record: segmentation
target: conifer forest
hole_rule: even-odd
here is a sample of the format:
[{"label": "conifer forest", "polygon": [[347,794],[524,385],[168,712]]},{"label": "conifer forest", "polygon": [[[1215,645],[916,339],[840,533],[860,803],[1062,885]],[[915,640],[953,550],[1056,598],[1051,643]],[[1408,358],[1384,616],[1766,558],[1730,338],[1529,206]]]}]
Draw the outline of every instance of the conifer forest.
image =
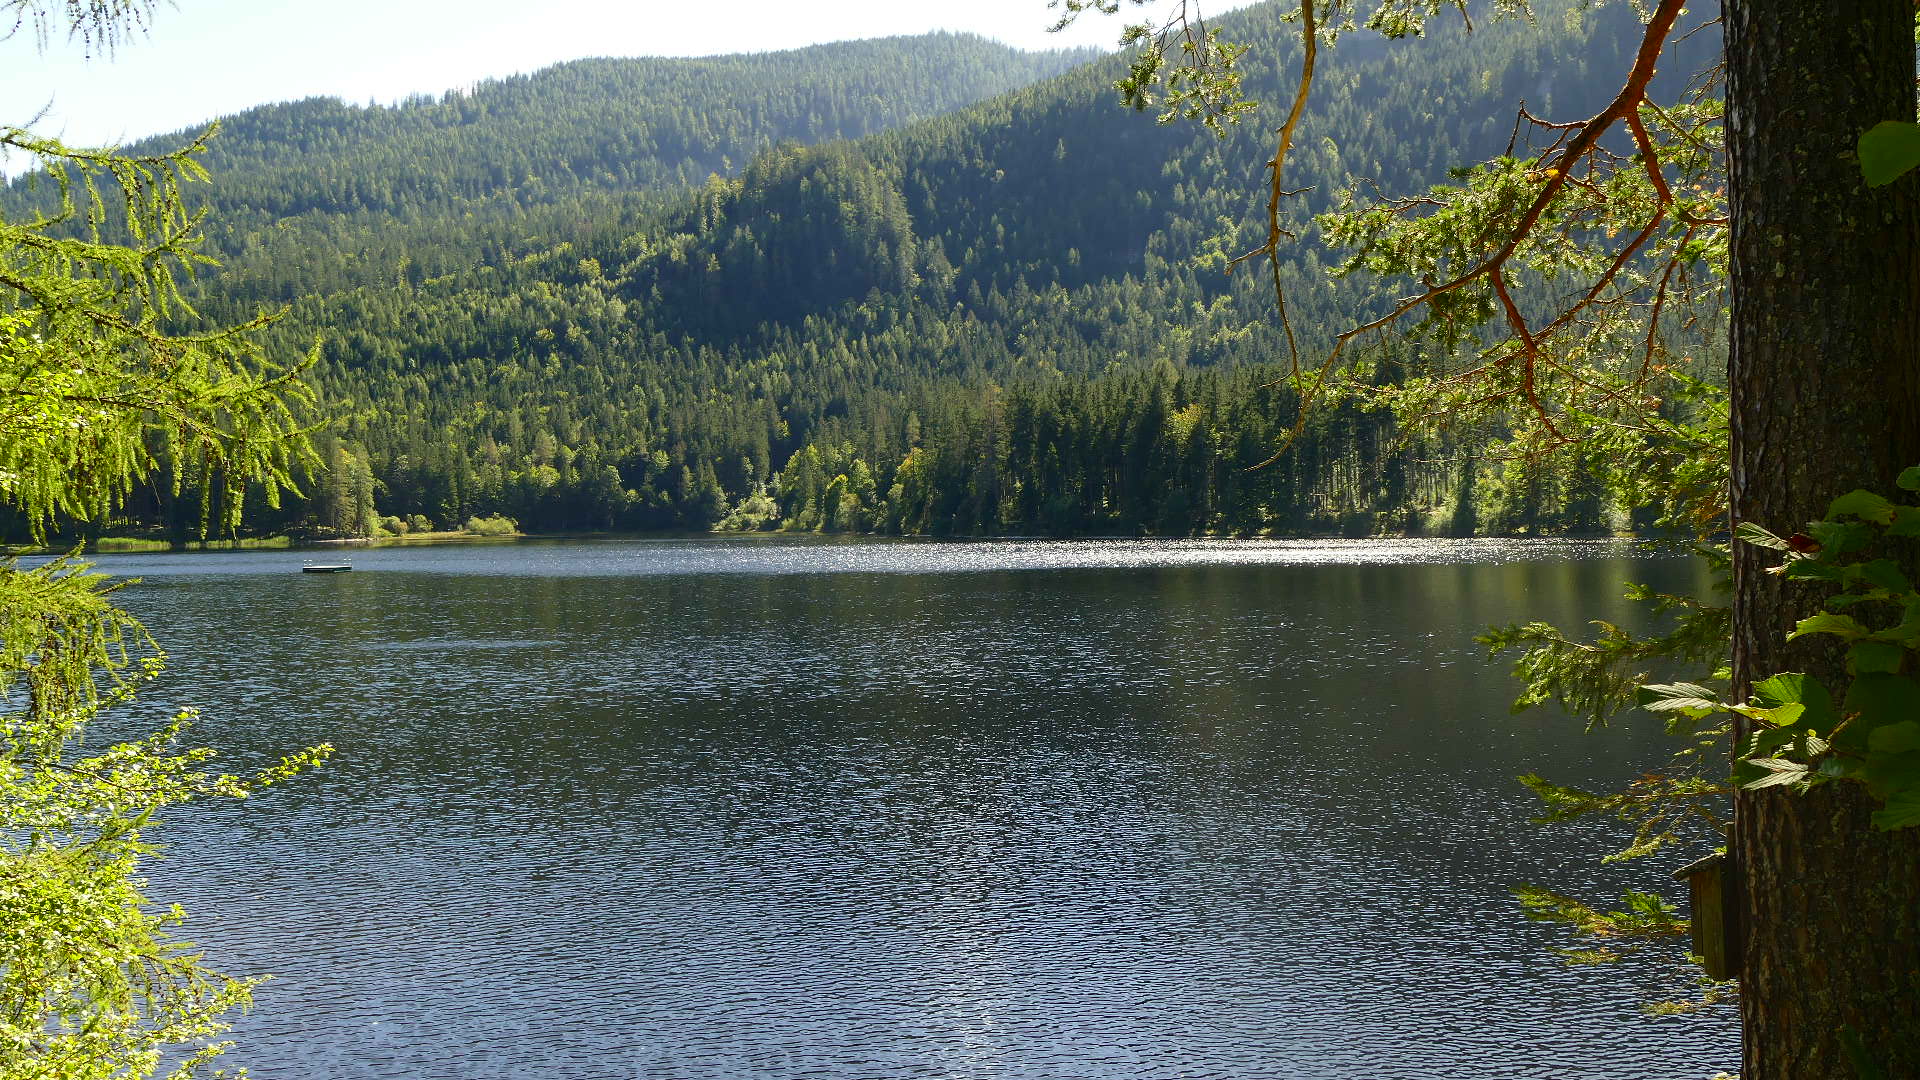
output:
[{"label": "conifer forest", "polygon": [[[795,530],[951,535],[1527,535],[1644,532],[1661,508],[1619,505],[1587,463],[1506,452],[1499,424],[1434,439],[1356,402],[1300,415],[1264,275],[1225,268],[1255,238],[1266,125],[1244,122],[1218,138],[1197,124],[1158,124],[1114,105],[1125,57],[1019,52],[975,37],[939,34],[707,60],[589,60],[382,107],[320,99],[262,107],[224,120],[203,156],[210,265],[186,289],[201,318],[220,326],[278,312],[264,339],[283,358],[312,352],[319,454],[294,497],[243,515],[248,535],[356,536],[506,517],[528,532]],[[1317,211],[1362,181],[1397,192],[1498,152],[1510,137],[1512,101],[1573,115],[1595,107],[1635,41],[1631,11],[1555,9],[1534,22],[1441,27],[1414,49],[1357,42],[1311,106],[1321,138],[1296,154],[1296,174]],[[1320,342],[1368,315],[1382,290],[1344,287],[1338,251],[1309,243],[1286,257],[1293,330]],[[1298,59],[1297,32],[1264,7],[1222,20],[1249,47],[1245,93],[1272,106]],[[114,529],[185,540],[197,528],[202,498],[192,479],[161,475],[134,494]],[[1368,381],[1390,387],[1409,359],[1386,339],[1371,346]],[[14,214],[53,199],[50,186],[26,175],[5,196]],[[1703,334],[1683,351],[1706,373],[1723,347]],[[151,153],[187,142],[186,132],[127,148]]]}]

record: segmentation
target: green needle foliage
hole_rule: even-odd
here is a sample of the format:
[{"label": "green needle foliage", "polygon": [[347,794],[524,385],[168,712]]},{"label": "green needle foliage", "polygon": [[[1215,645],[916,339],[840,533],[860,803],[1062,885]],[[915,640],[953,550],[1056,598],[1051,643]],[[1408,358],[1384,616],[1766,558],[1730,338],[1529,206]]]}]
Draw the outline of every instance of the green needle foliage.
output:
[{"label": "green needle foliage", "polygon": [[[246,777],[208,771],[209,750],[181,746],[193,711],[179,714],[145,737],[86,751],[80,741],[90,721],[130,704],[139,685],[161,674],[163,657],[140,624],[114,603],[115,582],[67,558],[32,566],[0,560],[0,1080],[53,1080],[194,1075],[222,1049],[223,1014],[246,1003],[256,980],[221,976],[173,933],[185,916],[178,908],[157,909],[145,896],[139,865],[158,851],[147,835],[165,808],[208,797],[244,798],[322,760],[329,748],[314,747]],[[269,364],[250,336],[265,320],[182,333],[195,319],[175,283],[198,264],[199,221],[181,198],[181,185],[205,177],[196,161],[205,137],[174,152],[140,157],[79,149],[12,127],[0,130],[0,145],[33,159],[58,194],[52,211],[0,218],[0,501],[39,540],[54,519],[100,523],[165,463],[176,488],[190,475],[201,493],[201,529],[235,527],[249,485],[273,502],[309,454],[297,414],[309,401],[297,372]],[[143,4],[15,2],[0,9],[41,38],[63,21],[92,47],[109,49],[146,18]]]},{"label": "green needle foliage", "polygon": [[60,197],[55,212],[0,220],[0,379],[0,498],[24,514],[36,532],[57,517],[98,522],[164,460],[173,464],[175,492],[189,467],[202,482],[203,518],[228,530],[237,525],[246,486],[258,482],[271,505],[291,483],[289,470],[304,450],[293,410],[309,400],[294,372],[278,370],[261,355],[252,335],[270,320],[265,317],[189,335],[168,331],[195,316],[176,286],[176,273],[210,261],[197,251],[200,221],[181,200],[180,184],[206,177],[193,157],[204,150],[206,135],[171,153],[144,158],[74,149],[19,129],[0,129],[0,146],[40,161]]}]

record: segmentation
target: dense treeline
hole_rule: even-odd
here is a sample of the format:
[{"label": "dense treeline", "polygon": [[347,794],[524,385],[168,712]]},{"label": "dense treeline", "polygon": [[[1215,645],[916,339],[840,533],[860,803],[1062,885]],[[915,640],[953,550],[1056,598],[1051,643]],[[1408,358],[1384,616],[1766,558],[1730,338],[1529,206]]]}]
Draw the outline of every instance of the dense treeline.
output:
[{"label": "dense treeline", "polygon": [[[827,435],[797,452],[770,487],[743,501],[718,527],[879,531],[935,534],[1157,535],[1384,532],[1467,534],[1476,531],[1604,530],[1611,526],[1594,485],[1579,474],[1550,473],[1518,460],[1485,466],[1435,445],[1400,446],[1384,417],[1347,408],[1313,413],[1296,443],[1294,469],[1261,468],[1297,414],[1297,404],[1269,367],[1178,370],[1163,366],[1096,379],[1075,379],[918,401],[897,427],[864,446]],[[906,448],[896,465],[886,465],[898,448]]]},{"label": "dense treeline", "polygon": [[[1023,52],[973,35],[936,33],[830,44],[772,53],[694,58],[591,58],[388,105],[359,106],[324,97],[264,106],[229,117],[201,160],[220,180],[202,200],[212,211],[216,240],[303,216],[372,213],[389,220],[454,217],[489,207],[517,210],[561,201],[579,192],[690,188],[786,140],[813,143],[858,138],[952,111],[1067,70],[1098,55],[1090,49]],[[124,152],[138,156],[177,147],[196,133],[187,131],[134,142]],[[25,176],[14,183],[16,200],[31,186]]]},{"label": "dense treeline", "polygon": [[[363,442],[327,437],[307,502],[249,507],[263,530],[361,536],[396,518],[415,531],[503,517],[547,531],[758,530],[867,531],[956,535],[1430,534],[1600,532],[1633,524],[1605,505],[1593,475],[1514,458],[1477,458],[1471,446],[1402,441],[1384,414],[1345,407],[1312,411],[1293,445],[1290,468],[1260,467],[1298,417],[1297,402],[1276,368],[1264,365],[1186,368],[1163,364],[1100,376],[1032,378],[984,390],[957,380],[930,380],[901,390],[849,397],[846,410],[814,418],[807,439],[788,455],[773,449],[790,439],[788,425],[769,408],[759,416],[641,412],[692,441],[600,443],[591,418],[559,413],[571,445],[537,430],[525,455],[483,433],[474,453],[463,453],[457,440],[423,438],[418,455],[370,456]],[[198,516],[197,494],[189,484],[178,498],[146,492],[135,516],[168,523],[184,541]],[[751,433],[740,456],[725,456],[742,431]]]},{"label": "dense treeline", "polygon": [[[360,106],[325,97],[265,106],[226,118],[201,160],[217,179],[197,199],[210,213],[204,228],[213,251],[225,264],[220,292],[242,308],[385,281],[419,281],[458,269],[500,264],[582,230],[616,228],[664,205],[663,193],[679,193],[787,141],[809,144],[856,138],[948,112],[1066,70],[1099,54],[1090,49],[1025,52],[972,35],[935,33],[824,45],[763,54],[690,58],[604,58],[583,60],[394,104]],[[55,204],[54,186],[24,175],[0,192],[0,208],[16,214]],[[125,152],[146,155],[181,146],[196,132],[182,132],[135,142]]]},{"label": "dense treeline", "polygon": [[[1237,14],[1228,34],[1251,43],[1248,90],[1269,107],[1223,139],[1119,111],[1110,88],[1123,60],[1109,57],[955,112],[854,141],[774,144],[728,176],[722,161],[689,193],[632,190],[686,179],[684,145],[618,170],[568,165],[647,149],[598,137],[589,75],[617,62],[592,62],[384,111],[308,105],[228,127],[236,141],[214,199],[240,208],[225,268],[204,284],[203,311],[220,320],[287,303],[272,338],[288,356],[320,341],[315,380],[336,415],[308,501],[249,518],[263,527],[355,532],[380,515],[439,526],[505,514],[531,530],[763,528],[869,529],[940,533],[1593,530],[1621,522],[1578,475],[1502,461],[1481,439],[1405,446],[1382,415],[1318,410],[1282,464],[1259,471],[1298,415],[1276,365],[1288,354],[1263,281],[1220,273],[1228,256],[1253,245],[1261,167],[1296,33],[1268,5]],[[1508,23],[1413,43],[1352,42],[1316,90],[1312,130],[1346,133],[1299,147],[1293,172],[1318,208],[1359,175],[1404,192],[1504,147],[1516,98],[1547,114],[1584,115],[1611,94],[1604,81],[1637,37],[1629,11],[1565,9],[1533,27]],[[815,85],[813,113],[847,116],[872,76],[952,49],[959,83],[1011,78],[1005,52],[966,37],[827,47],[826,77],[742,75],[722,114],[741,118],[739,146],[781,129],[753,127],[768,85]],[[476,140],[443,195],[410,195],[397,164],[478,100],[542,100],[557,130],[528,132],[544,171],[519,175],[520,150]],[[1294,325],[1310,349],[1381,303],[1382,286],[1329,280],[1337,256],[1304,243],[1285,270]],[[324,128],[330,141],[295,134],[301,107],[387,129]],[[311,208],[319,180],[343,175],[371,194]],[[370,490],[377,514],[341,511],[347,489]],[[519,209],[499,216],[460,209],[490,200]],[[157,493],[140,513],[179,519]]]}]

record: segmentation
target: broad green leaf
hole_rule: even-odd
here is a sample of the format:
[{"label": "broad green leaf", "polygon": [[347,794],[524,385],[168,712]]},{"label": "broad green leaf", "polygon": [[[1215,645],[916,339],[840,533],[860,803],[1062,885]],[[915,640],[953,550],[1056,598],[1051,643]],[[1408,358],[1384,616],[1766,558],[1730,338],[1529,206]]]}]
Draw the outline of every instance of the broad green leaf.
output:
[{"label": "broad green leaf", "polygon": [[1885,800],[1903,790],[1920,787],[1920,752],[1910,750],[1897,753],[1870,752],[1861,771],[1869,792],[1877,799]]},{"label": "broad green leaf", "polygon": [[1857,715],[1853,722],[1837,734],[1836,741],[1850,748],[1864,748],[1871,731],[1885,724],[1901,722],[1920,715],[1920,685],[1904,675],[1868,673],[1855,677],[1848,689],[1843,707],[1844,712]]},{"label": "broad green leaf", "polygon": [[1849,516],[1880,524],[1890,523],[1894,516],[1894,503],[1879,494],[1863,489],[1856,489],[1833,500],[1828,509],[1826,517],[1832,519]]},{"label": "broad green leaf", "polygon": [[1870,633],[1869,629],[1850,616],[1842,614],[1822,612],[1799,621],[1788,636],[1788,640],[1819,633],[1832,634],[1850,640],[1866,637]]},{"label": "broad green leaf", "polygon": [[1894,520],[1886,533],[1890,536],[1902,537],[1909,536],[1920,536],[1920,508],[1905,506],[1896,506]]},{"label": "broad green leaf", "polygon": [[1735,529],[1735,535],[1744,542],[1764,548],[1784,551],[1789,549],[1786,541],[1760,525],[1750,522],[1743,522]]},{"label": "broad green leaf", "polygon": [[1755,731],[1748,740],[1741,753],[1742,760],[1765,759],[1774,757],[1780,750],[1793,742],[1795,738],[1794,732],[1778,728],[1764,728]]},{"label": "broad green leaf", "polygon": [[1672,684],[1650,684],[1637,687],[1636,696],[1641,707],[1650,711],[1662,711],[1704,709],[1720,709],[1722,705],[1714,691],[1692,683],[1676,683]]},{"label": "broad green leaf", "polygon": [[1875,754],[1899,754],[1920,749],[1920,721],[1908,720],[1883,725],[1872,730],[1868,740],[1869,751]]},{"label": "broad green leaf", "polygon": [[1877,587],[1895,593],[1912,592],[1912,584],[1894,560],[1882,558],[1863,563],[1852,569],[1859,578]]},{"label": "broad green leaf", "polygon": [[1913,491],[1920,491],[1920,466],[1913,466],[1905,469],[1900,473],[1896,481],[1897,485],[1904,490]]},{"label": "broad green leaf", "polygon": [[1874,532],[1871,526],[1858,521],[1846,522],[1820,521],[1808,524],[1808,533],[1822,548],[1821,555],[1828,557],[1858,551],[1874,540]]},{"label": "broad green leaf", "polygon": [[1920,788],[1908,788],[1893,794],[1887,799],[1885,807],[1872,815],[1871,821],[1875,827],[1887,831],[1920,825]]},{"label": "broad green leaf", "polygon": [[1771,708],[1760,708],[1752,706],[1738,706],[1732,711],[1760,722],[1771,728],[1791,728],[1798,724],[1806,711],[1806,705],[1799,703],[1789,703]]},{"label": "broad green leaf", "polygon": [[1881,630],[1872,635],[1874,639],[1894,642],[1905,645],[1910,648],[1920,648],[1920,597],[1910,596],[1905,601],[1902,607],[1902,618],[1896,625]]},{"label": "broad green leaf", "polygon": [[1812,730],[1827,731],[1837,724],[1838,719],[1830,693],[1822,683],[1805,673],[1789,672],[1774,675],[1756,684],[1752,691],[1752,701],[1762,709],[1771,710],[1790,704],[1802,704],[1805,708],[1798,721]]},{"label": "broad green leaf", "polygon": [[1755,702],[1763,707],[1771,707],[1788,703],[1807,703],[1814,694],[1831,703],[1823,684],[1804,673],[1788,672],[1774,675],[1754,685],[1752,693]]},{"label": "broad green leaf", "polygon": [[1849,648],[1848,660],[1850,668],[1855,674],[1874,673],[1897,673],[1907,652],[1900,645],[1878,640],[1859,640]]},{"label": "broad green leaf", "polygon": [[1822,777],[1842,779],[1854,778],[1859,774],[1862,762],[1859,758],[1849,756],[1835,755],[1822,758],[1816,771]]},{"label": "broad green leaf", "polygon": [[1898,121],[1883,121],[1861,135],[1857,145],[1863,178],[1870,187],[1884,187],[1920,164],[1920,124]]},{"label": "broad green leaf", "polygon": [[1915,621],[1911,611],[1903,621],[1895,626],[1877,631],[1871,635],[1872,640],[1888,642],[1910,648],[1920,648],[1920,621]]},{"label": "broad green leaf", "polygon": [[1809,779],[1810,768],[1805,764],[1777,758],[1750,759],[1745,763],[1763,771],[1758,777],[1741,784],[1742,788],[1753,790],[1769,787],[1795,784]]},{"label": "broad green leaf", "polygon": [[1788,579],[1831,581],[1837,583],[1843,580],[1845,573],[1845,568],[1811,558],[1801,558],[1788,561],[1779,570]]}]

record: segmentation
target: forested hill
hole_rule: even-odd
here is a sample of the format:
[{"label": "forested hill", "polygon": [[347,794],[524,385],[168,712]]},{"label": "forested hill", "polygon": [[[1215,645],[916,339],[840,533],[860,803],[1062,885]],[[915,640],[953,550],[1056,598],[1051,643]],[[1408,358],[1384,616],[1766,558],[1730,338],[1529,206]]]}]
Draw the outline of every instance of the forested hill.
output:
[{"label": "forested hill", "polygon": [[[305,214],[376,214],[398,219],[457,217],[478,205],[522,208],[547,204],[582,192],[694,187],[714,172],[725,174],[781,142],[813,143],[860,137],[947,112],[1044,79],[1100,55],[1094,50],[1023,51],[973,35],[936,33],[836,43],[778,52],[693,58],[591,58],[389,105],[352,105],[330,96],[264,106],[226,117],[203,162],[219,178],[205,202],[221,226],[243,228]],[[190,130],[143,140],[127,150],[147,154],[177,147],[198,132]]]},{"label": "forested hill", "polygon": [[[1292,424],[1294,403],[1265,366],[1284,356],[1269,292],[1253,275],[1222,275],[1226,255],[1252,246],[1260,218],[1263,166],[1298,51],[1295,30],[1264,4],[1222,20],[1227,37],[1249,43],[1247,93],[1264,104],[1225,139],[1118,108],[1112,87],[1125,58],[1107,57],[981,103],[877,135],[815,147],[780,144],[692,192],[646,198],[614,193],[591,166],[517,179],[511,140],[442,166],[454,177],[446,205],[396,190],[329,203],[362,208],[312,226],[316,215],[263,223],[303,203],[267,191],[357,191],[355,176],[395,178],[405,172],[315,143],[253,136],[220,177],[217,201],[242,226],[224,239],[230,266],[212,281],[204,308],[218,317],[251,315],[262,303],[291,306],[273,334],[291,354],[318,336],[324,359],[314,373],[341,419],[313,500],[266,525],[360,528],[370,513],[449,523],[506,513],[532,529],[707,527],[875,528],[930,532],[1190,532],[1444,527],[1503,531],[1599,527],[1611,516],[1586,481],[1474,461],[1471,446],[1395,448],[1388,422],[1376,415],[1316,414],[1302,443],[1282,468],[1248,472]],[[1451,168],[1500,153],[1522,97],[1537,115],[1589,116],[1613,91],[1639,33],[1625,7],[1542,6],[1537,24],[1500,23],[1396,44],[1349,34],[1325,64],[1290,178],[1322,206],[1356,175],[1417,192]],[[1394,283],[1330,280],[1311,231],[1289,257],[1291,303],[1309,347],[1374,308]],[[532,208],[490,221],[457,209],[460,189],[508,191]],[[415,105],[427,146],[434,130],[484,93]],[[589,145],[557,117],[598,115],[587,105],[552,115],[534,145]]]}]

